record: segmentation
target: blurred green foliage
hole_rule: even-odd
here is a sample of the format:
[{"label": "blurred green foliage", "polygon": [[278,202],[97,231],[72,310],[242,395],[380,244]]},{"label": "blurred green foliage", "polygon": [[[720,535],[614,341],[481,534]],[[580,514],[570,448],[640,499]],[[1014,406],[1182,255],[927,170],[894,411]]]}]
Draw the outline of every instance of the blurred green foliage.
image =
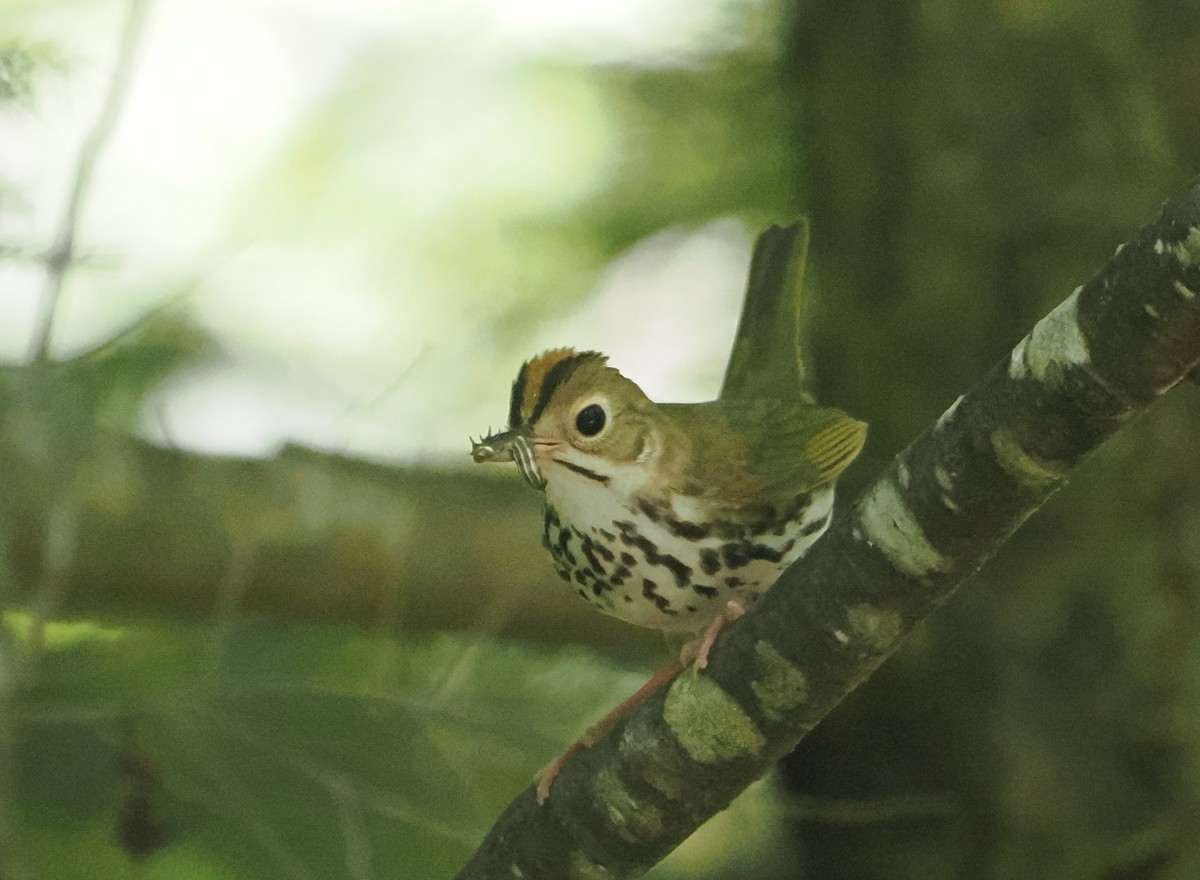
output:
[{"label": "blurred green foliage", "polygon": [[9,102],[27,106],[34,103],[34,91],[36,80],[48,70],[61,70],[64,65],[53,43],[43,41],[29,42],[5,39],[3,34],[0,38],[0,106]]},{"label": "blurred green foliage", "polygon": [[[367,636],[353,631],[237,623],[221,628],[86,622],[50,624],[38,631],[31,622],[13,619],[26,650],[37,637],[45,649],[24,657],[30,685],[18,688],[10,703],[16,781],[17,853],[25,853],[40,877],[91,877],[103,863],[106,876],[181,876],[206,863],[216,877],[436,875],[450,874],[512,792],[528,784],[541,752],[551,752],[570,736],[559,715],[539,699],[537,682],[547,660],[519,647],[465,645],[447,636],[414,642]],[[637,682],[633,675],[597,674],[595,657],[578,656],[557,661],[572,686],[558,692],[581,703],[574,711],[593,711]]]},{"label": "blurred green foliage", "polygon": [[[547,650],[443,636],[412,638],[372,635],[345,628],[276,625],[242,620],[208,626],[110,620],[41,623],[12,612],[5,621],[22,681],[8,697],[4,728],[12,750],[6,855],[15,867],[40,878],[141,877],[439,877],[453,874],[515,792],[527,787],[539,765],[573,739],[573,718],[595,716],[637,688],[645,673],[620,670],[592,652]],[[726,820],[701,833],[673,870],[668,864],[655,877],[697,876],[730,860],[753,867],[778,841],[780,823],[771,821],[766,791],[752,792],[730,817],[758,818],[750,859],[729,841],[747,838],[747,830]],[[758,876],[774,876],[768,866],[757,865]]]}]

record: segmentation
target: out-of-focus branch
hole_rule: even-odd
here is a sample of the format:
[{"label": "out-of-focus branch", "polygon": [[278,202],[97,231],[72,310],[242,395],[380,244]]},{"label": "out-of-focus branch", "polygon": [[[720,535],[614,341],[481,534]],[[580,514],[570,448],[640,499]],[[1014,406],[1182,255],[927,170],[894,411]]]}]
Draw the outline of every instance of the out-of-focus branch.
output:
[{"label": "out-of-focus branch", "polygon": [[137,52],[150,0],[130,0],[122,30],[114,68],[106,95],[96,118],[81,148],[68,200],[54,241],[45,257],[46,278],[40,313],[31,349],[30,360],[42,364],[48,360],[54,321],[65,277],[75,258],[77,229],[80,215],[88,194],[98,159],[116,124],[129,90]]}]

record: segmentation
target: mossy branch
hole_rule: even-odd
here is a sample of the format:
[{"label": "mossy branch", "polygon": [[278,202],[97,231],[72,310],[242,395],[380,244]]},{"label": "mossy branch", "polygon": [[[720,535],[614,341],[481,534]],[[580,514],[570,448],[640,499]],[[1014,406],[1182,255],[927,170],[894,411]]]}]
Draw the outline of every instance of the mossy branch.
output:
[{"label": "mossy branch", "polygon": [[886,659],[908,633],[986,561],[1014,531],[1056,491],[1089,453],[1200,364],[1200,186],[1199,179],[1165,205],[1160,215],[1114,255],[1097,274],[1037,324],[1015,349],[893,461],[799,564],[788,569],[752,611],[721,635],[704,674],[685,673],[637,707],[601,740],[566,763],[545,806],[538,807],[531,788],[514,800],[459,876],[459,880],[634,877],[652,866],[797,744],[822,718]]}]

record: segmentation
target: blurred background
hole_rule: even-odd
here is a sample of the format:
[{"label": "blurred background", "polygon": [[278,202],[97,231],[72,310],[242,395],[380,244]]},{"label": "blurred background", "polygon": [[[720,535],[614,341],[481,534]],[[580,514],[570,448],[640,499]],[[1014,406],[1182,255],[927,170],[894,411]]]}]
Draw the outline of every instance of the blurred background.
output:
[{"label": "blurred background", "polygon": [[[668,656],[659,636],[598,616],[559,584],[540,546],[539,499],[504,468],[469,466],[467,437],[504,422],[509,386],[522,360],[551,345],[599,349],[657,400],[711,399],[724,371],[754,237],[769,224],[810,216],[808,364],[818,398],[871,423],[868,448],[839,485],[846,500],[1200,170],[1200,7],[1188,0],[841,0],[450,0],[434,3],[375,0],[3,0],[0,4],[0,793],[0,877],[450,877],[534,772]],[[650,876],[729,878],[1192,878],[1200,865],[1200,400],[1182,387],[1118,437],[957,596],[785,762]]]}]

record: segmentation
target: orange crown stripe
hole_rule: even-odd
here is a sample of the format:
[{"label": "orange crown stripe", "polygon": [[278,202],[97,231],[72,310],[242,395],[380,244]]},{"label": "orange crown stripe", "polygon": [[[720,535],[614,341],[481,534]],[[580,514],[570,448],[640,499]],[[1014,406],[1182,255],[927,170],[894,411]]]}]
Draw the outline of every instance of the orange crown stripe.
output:
[{"label": "orange crown stripe", "polygon": [[577,356],[577,352],[570,348],[560,348],[547,351],[529,360],[526,366],[526,381],[523,398],[520,409],[523,421],[529,418],[539,398],[548,373],[557,364]]},{"label": "orange crown stripe", "polygon": [[538,419],[559,387],[565,382],[579,365],[589,360],[599,360],[602,364],[606,359],[603,355],[592,351],[579,352],[570,348],[560,348],[547,351],[529,360],[522,368],[514,385],[510,411],[510,428],[518,424],[530,424]]}]

